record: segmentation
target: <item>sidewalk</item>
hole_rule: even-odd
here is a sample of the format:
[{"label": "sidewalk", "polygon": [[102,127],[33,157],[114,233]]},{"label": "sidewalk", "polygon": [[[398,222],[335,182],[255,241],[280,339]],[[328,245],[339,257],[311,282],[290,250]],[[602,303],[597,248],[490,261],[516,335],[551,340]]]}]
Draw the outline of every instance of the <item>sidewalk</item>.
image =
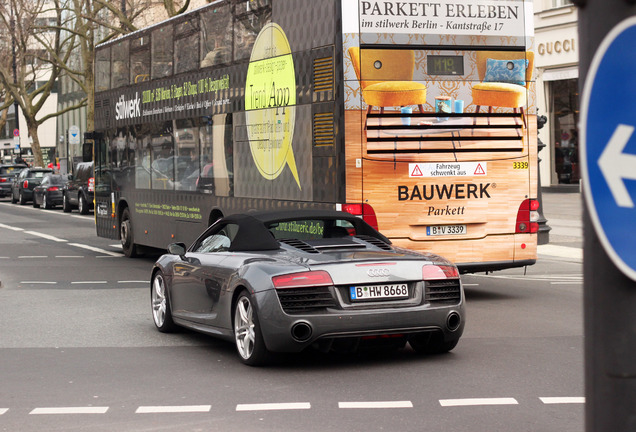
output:
[{"label": "sidewalk", "polygon": [[583,254],[582,209],[582,195],[576,188],[576,192],[570,191],[565,192],[561,190],[550,190],[550,188],[542,188],[543,215],[547,220],[547,224],[551,229],[549,233],[549,243],[538,247],[538,254],[555,257],[582,260]]}]

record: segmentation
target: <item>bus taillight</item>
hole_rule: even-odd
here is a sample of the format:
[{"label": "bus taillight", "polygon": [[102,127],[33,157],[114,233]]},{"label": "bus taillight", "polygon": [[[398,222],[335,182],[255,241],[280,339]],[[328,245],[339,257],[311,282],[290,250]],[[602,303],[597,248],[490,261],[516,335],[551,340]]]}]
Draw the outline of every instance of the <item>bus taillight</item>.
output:
[{"label": "bus taillight", "polygon": [[354,203],[347,204],[342,204],[341,210],[354,215],[360,217],[371,226],[378,231],[378,224],[376,215],[374,210],[372,206],[368,204]]},{"label": "bus taillight", "polygon": [[539,201],[534,199],[525,199],[520,206],[517,215],[515,233],[537,233],[539,226],[538,222],[539,216],[538,210],[539,208]]}]

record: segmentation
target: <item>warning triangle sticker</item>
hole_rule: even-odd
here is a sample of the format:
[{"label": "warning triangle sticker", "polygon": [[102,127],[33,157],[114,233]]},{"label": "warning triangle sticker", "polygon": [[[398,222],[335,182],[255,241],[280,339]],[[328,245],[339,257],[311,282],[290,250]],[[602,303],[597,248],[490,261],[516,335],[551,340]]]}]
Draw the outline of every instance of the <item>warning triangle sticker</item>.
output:
[{"label": "warning triangle sticker", "polygon": [[415,165],[415,167],[412,172],[410,176],[413,177],[422,177],[423,175],[418,165]]},{"label": "warning triangle sticker", "polygon": [[485,172],[482,167],[481,164],[478,164],[475,170],[474,175],[485,175]]}]

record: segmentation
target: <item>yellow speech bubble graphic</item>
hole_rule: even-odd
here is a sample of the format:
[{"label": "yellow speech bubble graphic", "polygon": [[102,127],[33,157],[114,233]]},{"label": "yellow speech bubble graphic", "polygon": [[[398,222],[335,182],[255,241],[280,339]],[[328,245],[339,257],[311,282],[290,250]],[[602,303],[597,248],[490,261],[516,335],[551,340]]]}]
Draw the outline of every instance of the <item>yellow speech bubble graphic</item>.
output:
[{"label": "yellow speech bubble graphic", "polygon": [[300,189],[302,190],[292,147],[296,108],[296,84],[294,64],[289,43],[284,31],[278,24],[269,23],[261,30],[254,44],[247,73],[245,92],[246,125],[251,153],[258,170],[263,177],[270,180],[276,179],[284,170],[285,165],[288,165]]}]

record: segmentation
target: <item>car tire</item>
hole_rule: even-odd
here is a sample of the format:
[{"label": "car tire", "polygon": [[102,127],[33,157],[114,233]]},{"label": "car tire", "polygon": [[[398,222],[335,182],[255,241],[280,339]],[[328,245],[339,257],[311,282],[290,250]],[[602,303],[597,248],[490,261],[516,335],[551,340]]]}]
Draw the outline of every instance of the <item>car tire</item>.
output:
[{"label": "car tire", "polygon": [[80,214],[85,215],[89,213],[89,207],[86,199],[83,194],[80,193],[79,198],[78,210]]},{"label": "car tire", "polygon": [[256,310],[254,306],[252,298],[248,293],[244,291],[239,296],[234,308],[234,334],[237,351],[242,362],[247,365],[254,366],[265,364],[270,358],[270,354],[265,346]]},{"label": "car tire", "polygon": [[121,241],[122,249],[126,257],[133,258],[139,256],[138,248],[134,241],[134,237],[133,228],[132,222],[130,218],[130,213],[128,208],[125,208],[122,213],[120,225],[120,237]]},{"label": "car tire", "polygon": [[45,195],[44,193],[42,200],[42,207],[45,209],[52,209],[53,207],[47,199],[46,193]]},{"label": "car tire", "polygon": [[72,211],[72,208],[69,202],[68,203],[67,195],[65,194],[63,194],[63,205],[62,203],[63,212],[68,213]]},{"label": "car tire", "polygon": [[23,193],[20,190],[18,200],[20,205],[26,205],[27,201],[24,197]]},{"label": "car tire", "polygon": [[32,204],[34,208],[39,208],[40,206],[40,205],[36,203],[36,197],[34,193]]},{"label": "car tire", "polygon": [[11,202],[12,204],[16,204],[17,203],[17,199],[16,199],[14,194],[12,190],[11,195]]},{"label": "car tire", "polygon": [[171,307],[164,277],[163,272],[159,271],[153,276],[151,287],[151,304],[153,320],[158,330],[163,333],[168,333],[174,331],[176,327],[173,320],[171,312]]},{"label": "car tire", "polygon": [[448,352],[455,348],[459,340],[460,339],[449,340],[451,341],[445,341],[441,332],[427,332],[414,335],[409,338],[409,343],[415,352],[422,354],[443,354]]}]

